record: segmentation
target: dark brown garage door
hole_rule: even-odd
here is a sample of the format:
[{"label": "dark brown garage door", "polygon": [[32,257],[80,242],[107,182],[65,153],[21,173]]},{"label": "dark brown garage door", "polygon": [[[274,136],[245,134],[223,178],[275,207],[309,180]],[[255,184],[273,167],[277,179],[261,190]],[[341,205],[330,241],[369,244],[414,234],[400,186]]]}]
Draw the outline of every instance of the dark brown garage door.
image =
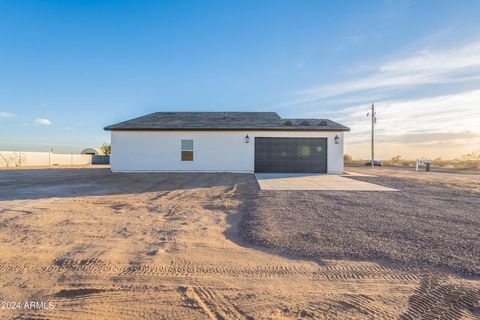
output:
[{"label": "dark brown garage door", "polygon": [[255,137],[255,172],[268,172],[305,173],[327,173],[327,138],[271,138]]}]

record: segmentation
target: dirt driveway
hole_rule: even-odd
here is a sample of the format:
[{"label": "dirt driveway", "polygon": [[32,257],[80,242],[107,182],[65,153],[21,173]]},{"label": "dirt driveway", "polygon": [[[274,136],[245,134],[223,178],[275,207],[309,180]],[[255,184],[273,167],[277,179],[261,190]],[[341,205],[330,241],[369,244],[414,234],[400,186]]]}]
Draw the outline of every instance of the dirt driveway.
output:
[{"label": "dirt driveway", "polygon": [[[19,302],[21,308],[0,308],[0,318],[39,319],[241,319],[337,318],[342,319],[417,317],[433,307],[443,308],[445,288],[460,287],[472,281],[450,275],[435,277],[406,267],[396,268],[369,262],[326,260],[319,263],[282,255],[275,251],[251,247],[239,240],[239,222],[244,214],[251,209],[254,198],[259,190],[252,174],[111,174],[108,169],[60,169],[52,170],[0,171],[0,302]],[[455,312],[445,314],[474,319],[473,311],[454,304]],[[25,308],[24,302],[45,302],[47,307]],[[471,296],[465,296],[465,303],[471,305]],[[427,304],[424,300],[425,295],[430,297]]]}]

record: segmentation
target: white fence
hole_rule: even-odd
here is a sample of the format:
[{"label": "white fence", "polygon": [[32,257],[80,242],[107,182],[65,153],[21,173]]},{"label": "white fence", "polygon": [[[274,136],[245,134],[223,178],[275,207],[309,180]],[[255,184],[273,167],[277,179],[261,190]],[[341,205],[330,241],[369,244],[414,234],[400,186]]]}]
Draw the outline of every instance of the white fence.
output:
[{"label": "white fence", "polygon": [[49,152],[28,152],[6,151],[0,151],[0,167],[11,167],[34,166],[68,165],[86,165],[92,163],[92,156],[84,154],[57,154]]}]

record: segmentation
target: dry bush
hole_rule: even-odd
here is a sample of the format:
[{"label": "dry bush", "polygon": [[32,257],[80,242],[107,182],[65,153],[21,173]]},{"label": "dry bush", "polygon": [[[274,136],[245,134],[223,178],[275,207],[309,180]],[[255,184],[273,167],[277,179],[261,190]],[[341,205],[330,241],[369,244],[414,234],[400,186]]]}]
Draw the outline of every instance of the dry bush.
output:
[{"label": "dry bush", "polygon": [[0,166],[7,167],[14,166],[16,167],[20,166],[21,162],[21,154],[18,152],[9,152],[5,153],[0,153]]}]

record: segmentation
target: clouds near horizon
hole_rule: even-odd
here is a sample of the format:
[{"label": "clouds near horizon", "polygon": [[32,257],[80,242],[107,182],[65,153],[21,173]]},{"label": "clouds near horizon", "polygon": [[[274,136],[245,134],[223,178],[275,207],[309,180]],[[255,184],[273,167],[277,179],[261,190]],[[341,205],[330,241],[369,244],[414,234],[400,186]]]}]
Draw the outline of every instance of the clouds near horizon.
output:
[{"label": "clouds near horizon", "polygon": [[[432,157],[436,155],[451,158],[480,148],[480,41],[475,40],[459,45],[443,49],[417,50],[407,56],[386,62],[370,68],[355,79],[310,88],[295,93],[292,100],[285,102],[280,108],[294,107],[305,110],[305,114],[321,116],[321,112],[315,111],[315,106],[326,103],[343,106],[329,113],[332,118],[349,126],[352,130],[347,140],[348,144],[347,150],[357,157],[368,157],[369,149],[370,123],[366,116],[369,104],[377,102],[377,122],[376,131],[380,157],[390,157],[395,149],[404,151],[407,157],[420,157],[422,153]],[[451,150],[454,145],[458,146],[457,150]]]},{"label": "clouds near horizon", "polygon": [[[293,98],[278,105],[278,107],[299,106],[308,106],[309,104],[327,101],[343,100],[350,97],[357,101],[375,98],[379,99],[408,94],[414,89],[422,88],[429,85],[461,83],[480,80],[480,40],[475,40],[462,45],[443,49],[431,50],[418,50],[408,56],[388,61],[377,66],[353,66],[353,74],[362,73],[352,80],[348,76],[348,80],[304,89],[293,94]],[[357,73],[358,68],[366,71]]]}]

